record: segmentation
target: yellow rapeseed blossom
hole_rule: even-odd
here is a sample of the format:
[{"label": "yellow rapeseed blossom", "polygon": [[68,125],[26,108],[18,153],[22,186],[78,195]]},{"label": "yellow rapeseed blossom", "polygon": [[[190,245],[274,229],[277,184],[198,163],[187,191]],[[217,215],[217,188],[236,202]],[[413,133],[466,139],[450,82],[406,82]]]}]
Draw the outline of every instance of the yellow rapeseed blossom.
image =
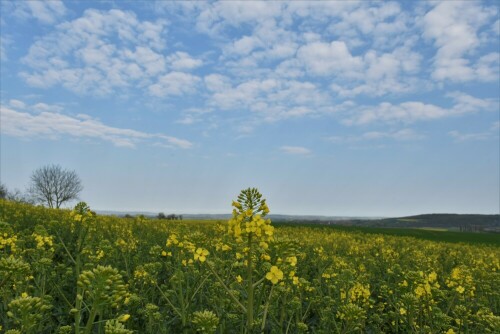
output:
[{"label": "yellow rapeseed blossom", "polygon": [[266,275],[266,279],[272,282],[272,284],[276,284],[281,280],[283,279],[283,272],[276,266],[272,266],[270,270]]},{"label": "yellow rapeseed blossom", "polygon": [[270,261],[271,258],[270,255],[264,253],[264,254],[261,255],[261,259],[265,261]]},{"label": "yellow rapeseed blossom", "polygon": [[423,285],[418,285],[415,289],[414,291],[416,296],[420,298],[421,297],[425,295],[426,294],[426,290]]},{"label": "yellow rapeseed blossom", "polygon": [[291,256],[293,257],[289,257],[285,260],[292,266],[295,267],[297,263],[297,257],[295,256]]},{"label": "yellow rapeseed blossom", "polygon": [[0,234],[0,250],[2,250],[6,248],[8,246],[13,254],[16,250],[16,244],[17,240],[18,240],[16,235],[10,236],[6,233],[2,233],[4,234]]},{"label": "yellow rapeseed blossom", "polygon": [[130,314],[125,314],[121,316],[121,318],[120,316],[118,320],[121,322],[125,322],[130,318]]},{"label": "yellow rapeseed blossom", "polygon": [[195,253],[194,256],[194,260],[197,260],[201,262],[205,262],[206,260],[206,256],[210,255],[209,254],[209,251],[205,249],[201,248],[197,248]]}]

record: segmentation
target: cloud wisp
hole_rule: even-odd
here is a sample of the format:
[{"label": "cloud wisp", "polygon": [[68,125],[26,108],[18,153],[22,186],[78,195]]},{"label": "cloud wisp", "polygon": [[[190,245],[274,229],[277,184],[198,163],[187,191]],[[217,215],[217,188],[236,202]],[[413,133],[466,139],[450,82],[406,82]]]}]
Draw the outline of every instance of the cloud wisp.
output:
[{"label": "cloud wisp", "polygon": [[[155,134],[143,132],[131,129],[119,128],[106,125],[99,121],[85,114],[81,114],[74,116],[65,115],[58,112],[45,110],[38,113],[31,113],[27,111],[21,111],[15,110],[14,106],[27,108],[25,104],[19,100],[15,100],[8,106],[0,105],[1,128],[1,133],[5,135],[23,138],[44,138],[54,140],[64,137],[69,137],[85,139],[97,139],[102,141],[109,142],[118,147],[134,148],[141,143],[149,143],[155,145],[160,145],[164,147],[186,149],[191,148],[193,145],[190,141],[162,134]],[[36,110],[37,105],[31,107],[32,110]]]},{"label": "cloud wisp", "polygon": [[283,152],[287,154],[294,155],[299,155],[306,156],[311,154],[312,153],[310,149],[304,147],[298,146],[281,146],[280,149]]}]

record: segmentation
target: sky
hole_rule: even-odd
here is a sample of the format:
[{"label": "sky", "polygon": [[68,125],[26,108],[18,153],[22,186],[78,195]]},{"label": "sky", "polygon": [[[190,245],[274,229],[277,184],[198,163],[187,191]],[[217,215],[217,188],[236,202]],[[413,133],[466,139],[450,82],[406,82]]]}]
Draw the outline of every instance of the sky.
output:
[{"label": "sky", "polygon": [[220,1],[214,2],[128,1],[1,1],[0,86],[0,181],[10,189],[26,190],[33,170],[52,163],[77,172],[84,186],[80,198],[96,210],[142,211],[173,213],[227,213],[240,190],[256,186],[267,200],[271,213],[349,216],[399,216],[428,213],[500,213],[500,39],[499,2],[491,1],[394,2],[342,1]]}]

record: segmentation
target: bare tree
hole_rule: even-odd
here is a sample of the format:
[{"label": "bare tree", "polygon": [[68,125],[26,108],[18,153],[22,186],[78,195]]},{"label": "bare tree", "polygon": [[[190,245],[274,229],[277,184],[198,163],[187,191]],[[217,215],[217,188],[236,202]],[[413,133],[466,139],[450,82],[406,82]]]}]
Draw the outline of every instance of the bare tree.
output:
[{"label": "bare tree", "polygon": [[30,192],[33,198],[38,202],[46,204],[51,208],[58,208],[65,202],[72,200],[77,199],[79,194],[83,189],[80,178],[78,176],[75,171],[65,170],[59,165],[46,165],[34,171],[31,177],[31,181]]},{"label": "bare tree", "polygon": [[8,191],[5,185],[0,183],[0,199],[4,199],[7,198],[8,195]]}]

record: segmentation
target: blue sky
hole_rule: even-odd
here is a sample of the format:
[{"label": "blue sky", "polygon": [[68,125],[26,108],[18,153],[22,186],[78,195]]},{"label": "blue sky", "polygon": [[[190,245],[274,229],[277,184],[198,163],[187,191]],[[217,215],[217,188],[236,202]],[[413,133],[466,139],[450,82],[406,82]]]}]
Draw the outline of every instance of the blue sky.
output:
[{"label": "blue sky", "polygon": [[137,210],[172,213],[220,213],[230,211],[230,203],[244,187],[258,187],[267,199],[272,213],[371,216],[393,216],[439,212],[472,213],[500,213],[499,67],[500,29],[498,3],[477,1],[411,2],[352,2],[348,1],[236,2],[1,1],[1,139],[0,180],[10,189],[25,189],[33,170],[43,165],[55,163],[79,173],[85,187],[80,197],[96,210]]}]

